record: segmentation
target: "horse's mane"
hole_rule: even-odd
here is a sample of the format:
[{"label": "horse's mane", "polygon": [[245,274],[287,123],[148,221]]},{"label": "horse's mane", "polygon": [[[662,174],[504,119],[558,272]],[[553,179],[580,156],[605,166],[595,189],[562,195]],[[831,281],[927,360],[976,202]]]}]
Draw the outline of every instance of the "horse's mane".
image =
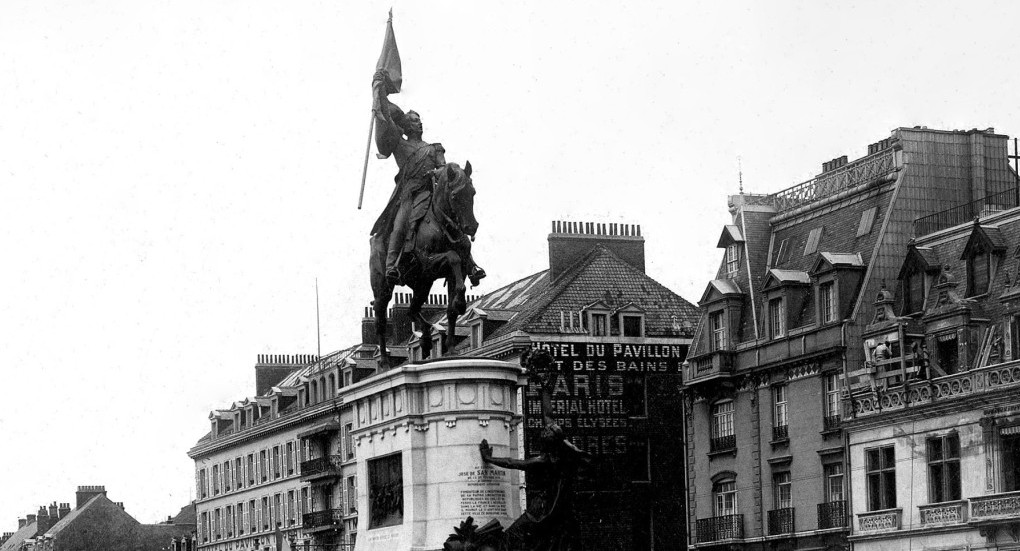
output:
[{"label": "horse's mane", "polygon": [[[439,170],[439,174],[437,180],[437,186],[441,189],[445,189],[450,197],[454,197],[470,183],[470,177],[466,175],[465,171],[455,162],[451,162]],[[448,178],[450,168],[452,168],[456,176],[451,180]]]}]

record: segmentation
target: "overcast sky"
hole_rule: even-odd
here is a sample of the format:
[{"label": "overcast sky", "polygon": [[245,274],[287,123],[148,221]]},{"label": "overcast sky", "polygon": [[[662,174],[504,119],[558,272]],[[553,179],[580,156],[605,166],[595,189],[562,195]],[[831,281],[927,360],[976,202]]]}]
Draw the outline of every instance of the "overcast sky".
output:
[{"label": "overcast sky", "polygon": [[[371,158],[363,211],[356,208],[370,114],[370,84],[391,2],[87,1],[6,0],[0,4],[0,371],[5,375],[0,411],[0,531],[16,530],[16,519],[51,501],[73,502],[76,485],[102,484],[142,522],[163,520],[193,498],[193,462],[184,454],[209,428],[207,414],[253,393],[256,354],[316,353],[315,280],[319,279],[323,353],[360,342],[360,314],[371,298],[367,272],[367,232],[393,189],[394,161]],[[404,90],[392,101],[422,113],[426,140],[443,142],[449,161],[473,162],[479,230],[475,256],[490,274],[479,293],[546,268],[550,220],[638,223],[644,228],[648,274],[694,303],[718,266],[717,238],[728,217],[726,196],[738,190],[737,158],[741,156],[745,190],[772,193],[810,178],[834,156],[858,157],[895,127],[986,128],[1020,134],[1017,26],[1020,4],[903,2],[704,3],[460,2],[394,0],[394,27],[404,66]]]}]

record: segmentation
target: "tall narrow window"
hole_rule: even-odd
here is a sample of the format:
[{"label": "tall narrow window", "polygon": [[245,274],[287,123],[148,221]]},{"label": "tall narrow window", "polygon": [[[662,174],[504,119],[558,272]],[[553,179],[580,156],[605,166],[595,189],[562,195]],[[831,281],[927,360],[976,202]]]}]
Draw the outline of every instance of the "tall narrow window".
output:
[{"label": "tall narrow window", "polygon": [[792,485],[790,472],[775,473],[773,477],[774,505],[774,509],[787,509],[792,507]]},{"label": "tall narrow window", "polygon": [[348,514],[352,514],[357,512],[357,503],[356,480],[355,476],[350,476],[347,478]]},{"label": "tall narrow window", "polygon": [[286,465],[287,475],[293,475],[295,470],[294,449],[294,442],[286,442]]},{"label": "tall narrow window", "polygon": [[346,423],[343,429],[343,440],[347,460],[355,458],[355,452],[352,435],[353,423]]},{"label": "tall narrow window", "polygon": [[735,481],[730,480],[721,482],[715,485],[714,491],[715,511],[716,516],[724,516],[737,514],[737,493],[735,485]]},{"label": "tall narrow window", "polygon": [[249,486],[254,485],[256,473],[254,463],[254,454],[247,454],[247,474],[248,482]]},{"label": "tall narrow window", "polygon": [[220,467],[218,464],[213,466],[212,472],[213,480],[213,495],[218,495],[220,492]]},{"label": "tall narrow window", "polygon": [[228,492],[231,490],[232,482],[232,476],[230,470],[231,464],[229,460],[223,463],[224,492]]},{"label": "tall narrow window", "polygon": [[782,297],[769,300],[768,305],[768,316],[770,327],[771,338],[778,338],[785,335],[785,316]]},{"label": "tall narrow window", "polygon": [[824,385],[824,419],[823,421],[825,430],[833,430],[839,427],[841,420],[841,397],[839,384],[838,373],[834,372],[823,375]]},{"label": "tall narrow window", "polygon": [[727,274],[732,275],[736,273],[739,269],[740,253],[740,246],[736,242],[727,246],[726,251],[726,268]]},{"label": "tall narrow window", "polygon": [[821,316],[823,323],[830,323],[836,321],[837,317],[836,311],[835,290],[835,283],[830,281],[821,284],[819,288],[819,292]]},{"label": "tall narrow window", "polygon": [[788,403],[787,394],[788,388],[786,384],[778,384],[772,386],[773,408],[773,440],[776,441],[788,438]]},{"label": "tall narrow window", "polygon": [[482,323],[478,322],[471,326],[471,348],[479,348],[482,344]]},{"label": "tall narrow window", "polygon": [[946,501],[953,501],[961,499],[960,452],[959,436],[955,432],[949,435],[927,439],[927,454],[929,486],[929,502],[938,503]]},{"label": "tall narrow window", "polygon": [[923,311],[924,295],[924,273],[919,271],[915,271],[908,274],[902,281],[903,309],[901,315],[908,315]]},{"label": "tall narrow window", "polygon": [[206,469],[202,469],[199,471],[199,475],[200,495],[202,499],[208,497],[208,475]]},{"label": "tall narrow window", "polygon": [[823,466],[825,481],[825,498],[826,502],[839,502],[845,500],[843,463],[830,463]]},{"label": "tall narrow window", "polygon": [[243,487],[244,477],[243,467],[241,458],[237,457],[235,460],[234,469],[234,476],[237,488],[239,489]]},{"label": "tall narrow window", "polygon": [[872,511],[896,508],[896,480],[894,446],[889,446],[866,450],[866,472],[868,492],[868,510]]},{"label": "tall narrow window", "polygon": [[287,517],[289,519],[287,524],[291,526],[296,525],[295,498],[295,494],[294,490],[289,490],[287,496],[287,509],[288,513]]},{"label": "tall narrow window", "polygon": [[608,336],[608,314],[591,314],[592,324],[592,336]]},{"label": "tall narrow window", "polygon": [[249,528],[250,533],[256,532],[258,528],[258,520],[256,514],[256,501],[251,499],[248,503],[247,511]]},{"label": "tall narrow window", "polygon": [[724,401],[716,404],[712,406],[712,423],[711,432],[710,451],[721,451],[735,448],[735,439],[733,419],[734,405],[733,401]]},{"label": "tall narrow window", "polygon": [[709,314],[709,320],[712,333],[712,351],[726,350],[727,346],[725,321],[724,317],[725,311],[716,311]]},{"label": "tall narrow window", "polygon": [[260,465],[259,469],[262,483],[268,481],[268,469],[267,465],[268,459],[266,450],[260,450]]},{"label": "tall narrow window", "polygon": [[247,512],[244,511],[244,503],[242,502],[236,505],[235,509],[236,513],[236,517],[237,533],[240,535],[245,533],[246,527],[248,523],[247,520]]},{"label": "tall narrow window", "polygon": [[991,255],[982,251],[975,254],[967,259],[968,291],[967,296],[970,297],[984,294],[988,292],[988,288],[990,276],[990,271]]}]

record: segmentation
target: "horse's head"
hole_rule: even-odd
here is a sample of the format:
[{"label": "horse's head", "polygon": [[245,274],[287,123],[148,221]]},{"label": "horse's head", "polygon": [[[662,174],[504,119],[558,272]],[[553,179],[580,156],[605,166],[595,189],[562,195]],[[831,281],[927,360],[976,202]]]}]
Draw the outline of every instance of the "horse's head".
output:
[{"label": "horse's head", "polygon": [[478,223],[474,215],[473,208],[475,189],[470,177],[472,170],[469,160],[463,169],[455,163],[449,163],[443,168],[439,169],[438,180],[438,193],[446,195],[451,212],[447,213],[457,224],[462,232],[467,235],[473,237],[478,230]]}]

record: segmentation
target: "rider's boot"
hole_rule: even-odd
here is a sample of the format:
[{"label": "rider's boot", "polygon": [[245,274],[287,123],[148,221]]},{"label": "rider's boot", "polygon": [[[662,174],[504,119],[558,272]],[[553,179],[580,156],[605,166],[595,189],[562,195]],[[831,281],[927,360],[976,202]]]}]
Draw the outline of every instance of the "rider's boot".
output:
[{"label": "rider's boot", "polygon": [[478,286],[481,279],[485,278],[487,275],[485,271],[479,265],[474,265],[468,277],[473,286]]}]

